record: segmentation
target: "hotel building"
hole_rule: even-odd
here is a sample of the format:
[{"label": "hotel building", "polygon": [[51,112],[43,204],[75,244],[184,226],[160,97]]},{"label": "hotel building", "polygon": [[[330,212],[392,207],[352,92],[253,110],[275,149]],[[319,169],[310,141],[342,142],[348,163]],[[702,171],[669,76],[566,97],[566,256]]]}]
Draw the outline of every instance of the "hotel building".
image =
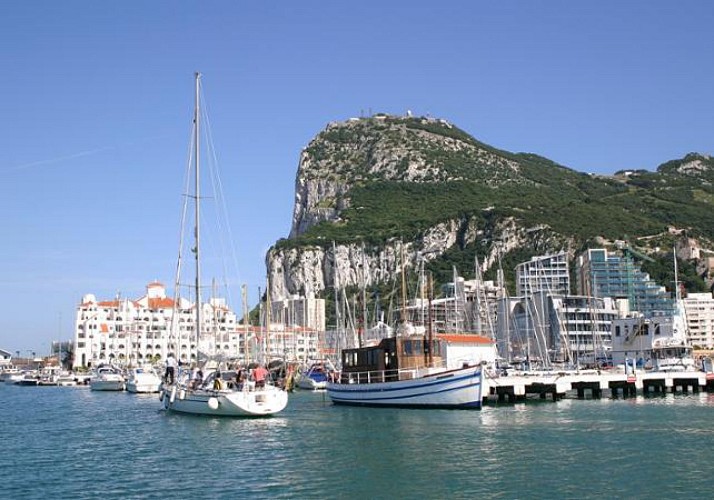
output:
[{"label": "hotel building", "polygon": [[[302,325],[287,326],[271,321],[270,328],[243,325],[223,298],[212,298],[201,306],[201,336],[196,339],[195,316],[195,303],[183,298],[176,300],[167,296],[165,286],[157,281],[147,285],[145,295],[137,299],[116,298],[99,302],[93,294],[85,295],[76,310],[73,368],[96,366],[102,363],[112,363],[122,365],[136,365],[160,362],[172,352],[182,364],[198,359],[214,358],[240,362],[253,361],[268,361],[274,359],[311,359],[317,357],[320,346],[319,329]],[[322,307],[324,325],[324,301]]]}]

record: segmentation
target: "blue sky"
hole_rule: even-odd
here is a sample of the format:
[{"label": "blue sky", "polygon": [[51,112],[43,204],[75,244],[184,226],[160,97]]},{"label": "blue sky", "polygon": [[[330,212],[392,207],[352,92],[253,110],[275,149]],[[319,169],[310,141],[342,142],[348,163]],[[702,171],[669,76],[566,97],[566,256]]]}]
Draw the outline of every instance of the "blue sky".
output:
[{"label": "blue sky", "polygon": [[0,223],[3,244],[0,248],[0,349],[47,353],[51,339],[72,337],[75,308],[83,295],[139,297],[152,279],[173,284],[184,176],[193,101],[193,72],[201,70],[235,243],[238,271],[234,280],[248,285],[253,306],[265,278],[264,255],[273,242],[289,233],[299,152],[327,123],[373,112],[428,114],[447,119],[484,142],[507,150],[537,153],[579,171],[608,174],[624,168],[652,168],[693,151],[712,154],[714,131],[714,36],[714,3],[703,1],[501,1],[386,1],[340,2],[34,1],[8,0],[0,6],[0,45],[2,116],[0,123]]}]

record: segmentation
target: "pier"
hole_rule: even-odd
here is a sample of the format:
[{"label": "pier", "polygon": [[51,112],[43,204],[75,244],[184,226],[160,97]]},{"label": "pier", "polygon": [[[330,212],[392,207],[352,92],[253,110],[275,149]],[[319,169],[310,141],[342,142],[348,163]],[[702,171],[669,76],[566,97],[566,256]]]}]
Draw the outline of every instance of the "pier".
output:
[{"label": "pier", "polygon": [[526,372],[496,376],[484,374],[483,403],[514,403],[534,399],[557,401],[570,395],[582,400],[588,396],[594,400],[605,396],[614,397],[633,397],[639,395],[663,395],[667,393],[697,393],[701,391],[714,392],[714,373],[705,373],[700,371],[638,372],[632,373],[590,370],[576,372]]}]

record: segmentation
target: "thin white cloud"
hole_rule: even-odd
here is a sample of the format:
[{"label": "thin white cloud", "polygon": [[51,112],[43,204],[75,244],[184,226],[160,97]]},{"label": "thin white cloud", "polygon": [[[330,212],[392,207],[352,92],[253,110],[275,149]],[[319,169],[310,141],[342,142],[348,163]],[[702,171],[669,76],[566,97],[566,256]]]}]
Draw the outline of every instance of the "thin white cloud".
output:
[{"label": "thin white cloud", "polygon": [[95,154],[116,148],[113,146],[106,147],[90,150],[83,151],[68,155],[50,159],[40,160],[8,168],[3,171],[7,172],[18,171],[41,166],[48,165]]}]

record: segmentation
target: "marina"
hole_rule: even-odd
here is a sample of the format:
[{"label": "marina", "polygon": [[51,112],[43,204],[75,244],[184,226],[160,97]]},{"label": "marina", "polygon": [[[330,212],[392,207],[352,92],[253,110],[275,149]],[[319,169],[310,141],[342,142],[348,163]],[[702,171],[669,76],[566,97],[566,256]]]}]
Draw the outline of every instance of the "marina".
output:
[{"label": "marina", "polygon": [[714,452],[714,155],[711,151],[714,42],[706,35],[714,15],[714,3],[658,4],[552,2],[356,3],[138,2],[134,3],[60,2],[12,2],[2,17],[6,51],[3,181],[5,289],[0,338],[0,499],[143,500],[185,499],[514,500],[705,499],[712,496],[711,464]]},{"label": "marina", "polygon": [[[685,395],[703,392],[714,393],[714,372],[698,370],[684,371],[651,371],[643,370],[627,371],[615,369],[549,372],[518,372],[514,374],[500,374],[491,369],[471,367],[453,371],[438,371],[432,376],[437,381],[442,373],[453,374],[476,373],[482,405],[525,402],[531,399],[558,401],[564,399],[593,399],[676,394]],[[160,405],[167,406],[170,392],[161,392],[161,379],[154,368],[146,367],[129,370],[126,379],[119,369],[101,369],[102,379],[94,378],[96,387],[92,387],[92,378],[85,374],[79,373],[60,376],[52,381],[40,378],[39,374],[32,372],[24,373],[22,377],[0,379],[0,385],[35,386],[86,387],[102,391],[126,391],[132,393],[159,393]],[[375,378],[378,372],[372,372],[373,383],[354,384],[349,381],[358,377],[368,377],[371,372],[335,373],[344,383],[328,383],[327,396],[333,391],[337,404],[353,404],[357,406],[438,407],[446,408],[463,406],[459,404],[379,404],[361,404],[366,402],[341,400],[340,392],[349,394],[349,389],[372,388],[371,392],[378,394],[384,391],[388,380]],[[297,383],[295,392],[315,391],[322,393],[322,389],[306,384],[301,386]],[[236,376],[236,371],[223,371],[221,376],[227,386]],[[206,404],[213,390],[207,390],[201,402]],[[253,392],[255,383],[249,381],[245,389]],[[206,378],[207,385],[213,386],[213,375]],[[464,406],[478,410],[480,404],[469,404]],[[410,375],[406,380],[413,381],[414,377]],[[191,377],[186,371],[183,377]]]}]

